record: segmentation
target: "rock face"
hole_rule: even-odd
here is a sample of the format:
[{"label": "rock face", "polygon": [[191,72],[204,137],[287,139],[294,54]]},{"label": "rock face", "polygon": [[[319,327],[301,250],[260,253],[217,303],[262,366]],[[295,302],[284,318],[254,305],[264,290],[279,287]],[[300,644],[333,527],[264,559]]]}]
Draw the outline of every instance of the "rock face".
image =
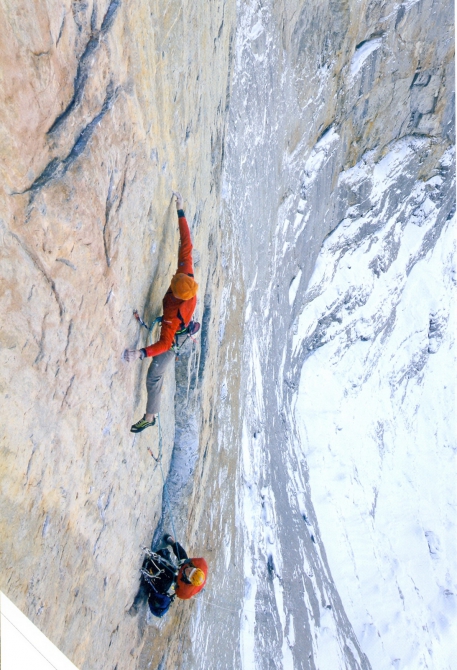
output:
[{"label": "rock face", "polygon": [[[430,516],[418,525],[418,557],[425,547],[436,569],[400,573],[391,567],[414,559],[397,544],[383,545],[391,504],[406,504],[401,491],[418,428],[414,416],[437,435],[432,451],[435,465],[452,436],[445,413],[418,410],[443,381],[442,370],[452,365],[450,293],[453,286],[446,244],[455,209],[453,7],[431,2],[259,2],[101,3],[8,3],[2,7],[1,244],[1,588],[79,668],[338,668],[431,667],[427,649],[437,650],[436,613],[455,591],[446,576],[452,554],[449,527]],[[196,250],[201,339],[183,353],[167,380],[162,407],[163,465],[170,501],[163,495],[161,473],[146,449],[159,453],[159,434],[151,430],[134,439],[128,428],[144,412],[146,363],[127,366],[120,358],[125,346],[143,346],[145,339],[131,313],[135,307],[152,322],[175,267],[178,235],[171,189],[181,188]],[[172,524],[189,553],[206,556],[212,572],[203,596],[190,603],[175,603],[165,620],[150,621],[143,606],[133,611],[143,548]],[[392,570],[390,609],[380,607],[371,588],[382,572],[367,572],[362,540],[369,532],[372,546]],[[425,442],[411,499],[418,502],[430,458]],[[441,507],[456,503],[443,465],[434,472],[446,490]],[[414,618],[420,597],[409,584],[420,574],[425,580],[424,609]],[[385,399],[369,413],[361,433],[359,411],[378,393]],[[406,530],[403,519],[426,514],[413,502],[409,515],[397,519],[395,538]],[[351,448],[357,437],[366,445],[370,467],[361,467],[362,453]],[[444,635],[440,667],[449,668],[450,639]],[[429,276],[434,295],[414,311]],[[397,490],[382,485],[382,468],[399,482]],[[398,614],[401,643],[386,629]],[[335,487],[325,486],[322,469],[334,477]],[[348,494],[361,514],[342,503]],[[363,583],[355,598],[348,584]],[[418,639],[422,625],[433,631]],[[349,410],[358,421],[343,420]]]},{"label": "rock face", "polygon": [[[150,321],[161,312],[161,301],[175,268],[179,236],[171,189],[182,189],[196,249],[202,251],[196,274],[202,296],[198,316],[218,300],[219,192],[233,9],[223,4],[172,3],[164,10],[143,1],[132,6],[115,0],[108,2],[7,3],[2,9],[2,88],[1,295],[2,441],[1,588],[79,668],[136,668],[142,647],[144,620],[127,614],[137,591],[143,546],[149,545],[161,513],[162,481],[145,446],[158,450],[158,435],[152,431],[134,440],[129,426],[144,413],[146,363],[129,366],[120,359],[125,346],[143,346],[145,339],[131,313],[135,307]],[[164,468],[168,470],[174,437],[174,374],[168,376],[162,417]],[[211,368],[215,337],[205,333],[207,369]]]}]

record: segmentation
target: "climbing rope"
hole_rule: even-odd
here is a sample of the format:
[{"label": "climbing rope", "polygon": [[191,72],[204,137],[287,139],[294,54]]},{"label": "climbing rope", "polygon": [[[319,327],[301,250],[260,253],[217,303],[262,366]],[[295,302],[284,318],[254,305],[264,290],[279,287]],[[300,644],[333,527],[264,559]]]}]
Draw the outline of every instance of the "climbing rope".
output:
[{"label": "climbing rope", "polygon": [[210,605],[223,610],[229,612],[233,614],[240,615],[242,612],[242,608],[234,609],[224,607],[214,602],[202,597],[202,598],[199,599],[206,605]]},{"label": "climbing rope", "polygon": [[175,529],[173,516],[169,497],[168,493],[162,464],[162,454],[163,450],[162,446],[163,442],[162,437],[162,432],[160,418],[160,412],[157,416],[159,436],[159,451],[157,459],[153,453],[150,447],[147,447],[148,450],[153,459],[159,464],[162,478],[163,486],[163,493],[167,503],[170,516],[171,525],[173,534],[173,537],[177,542],[178,540]]},{"label": "climbing rope", "polygon": [[[165,497],[169,512],[173,536],[176,542],[178,541],[176,534],[170,499],[167,491],[165,478],[162,463],[163,443],[162,436],[162,432],[160,420],[160,412],[157,416],[159,436],[159,450],[157,458],[153,454],[152,449],[148,446],[147,448],[154,461],[159,464],[163,483],[163,493]],[[137,310],[133,311],[134,316],[141,326],[145,327],[148,332],[146,339],[146,344],[147,346],[150,335],[152,339],[152,331],[156,323],[161,323],[163,317],[159,316],[148,326],[140,316]],[[190,337],[195,342],[194,338],[191,336],[199,331],[200,324],[196,323],[192,330],[192,333],[188,332],[188,336],[178,348],[176,352],[177,356],[179,356],[179,351],[184,343]]]},{"label": "climbing rope", "polygon": [[[232,605],[231,603],[227,603],[232,607],[225,607],[213,601],[208,599],[204,594],[204,592],[201,592],[201,596],[195,596],[196,600],[200,600],[206,605],[210,605],[219,609],[238,615],[238,616],[244,613],[249,613],[253,614],[258,618],[261,616],[266,616],[268,615],[273,616],[270,611],[255,611],[250,609],[246,609],[241,605]],[[226,605],[226,601],[222,600]]]}]

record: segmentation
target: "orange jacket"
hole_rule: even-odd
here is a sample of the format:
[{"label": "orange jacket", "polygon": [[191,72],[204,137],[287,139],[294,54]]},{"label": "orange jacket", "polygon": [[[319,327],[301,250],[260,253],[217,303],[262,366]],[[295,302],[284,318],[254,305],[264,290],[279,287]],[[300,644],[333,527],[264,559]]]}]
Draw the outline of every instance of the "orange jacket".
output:
[{"label": "orange jacket", "polygon": [[[176,594],[179,599],[189,599],[202,590],[205,585],[208,568],[205,558],[191,558],[182,565],[179,571],[176,582]],[[184,569],[189,566],[189,564],[202,570],[205,576],[205,581],[198,587],[183,581],[182,577]]]},{"label": "orange jacket", "polygon": [[[197,296],[187,300],[182,300],[175,297],[170,286],[163,300],[163,316],[160,339],[156,343],[145,348],[146,353],[146,357],[157,356],[167,351],[171,348],[176,332],[181,329],[183,322],[186,327],[189,323],[196,307]],[[180,247],[178,257],[178,264],[177,273],[187,274],[193,277],[192,244],[189,228],[183,211],[179,209],[178,216],[178,220],[180,232]]]}]

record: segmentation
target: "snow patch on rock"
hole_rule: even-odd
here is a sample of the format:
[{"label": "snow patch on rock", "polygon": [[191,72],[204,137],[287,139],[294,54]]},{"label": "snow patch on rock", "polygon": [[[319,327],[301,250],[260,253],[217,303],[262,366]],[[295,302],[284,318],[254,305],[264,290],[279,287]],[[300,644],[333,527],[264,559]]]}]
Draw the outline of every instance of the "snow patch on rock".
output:
[{"label": "snow patch on rock", "polygon": [[350,65],[350,72],[352,79],[358,74],[370,55],[374,53],[382,44],[382,38],[378,38],[368,40],[359,45],[356,49]]}]

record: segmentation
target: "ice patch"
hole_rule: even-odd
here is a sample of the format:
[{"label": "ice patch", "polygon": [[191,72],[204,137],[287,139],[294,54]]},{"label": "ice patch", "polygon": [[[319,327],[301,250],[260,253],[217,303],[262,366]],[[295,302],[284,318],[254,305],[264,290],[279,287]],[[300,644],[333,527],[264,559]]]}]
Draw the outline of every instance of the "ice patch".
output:
[{"label": "ice patch", "polygon": [[297,213],[295,217],[294,223],[293,226],[296,229],[300,224],[303,218],[303,214],[299,213]]},{"label": "ice patch", "polygon": [[254,25],[251,29],[248,38],[252,41],[256,40],[264,31],[264,28],[261,21],[259,20]]},{"label": "ice patch", "polygon": [[309,188],[316,178],[324,163],[330,156],[338,144],[340,137],[336,131],[331,127],[326,131],[313,148],[305,164],[302,182],[305,189]]},{"label": "ice patch", "polygon": [[382,38],[374,38],[376,39],[369,40],[363,43],[357,48],[351,61],[350,68],[350,74],[353,79],[356,76],[363,66],[368,57],[382,45]]},{"label": "ice patch", "polygon": [[289,291],[289,302],[290,306],[292,306],[295,300],[296,296],[299,286],[302,274],[302,273],[301,269],[297,274],[292,280],[290,284]]}]

